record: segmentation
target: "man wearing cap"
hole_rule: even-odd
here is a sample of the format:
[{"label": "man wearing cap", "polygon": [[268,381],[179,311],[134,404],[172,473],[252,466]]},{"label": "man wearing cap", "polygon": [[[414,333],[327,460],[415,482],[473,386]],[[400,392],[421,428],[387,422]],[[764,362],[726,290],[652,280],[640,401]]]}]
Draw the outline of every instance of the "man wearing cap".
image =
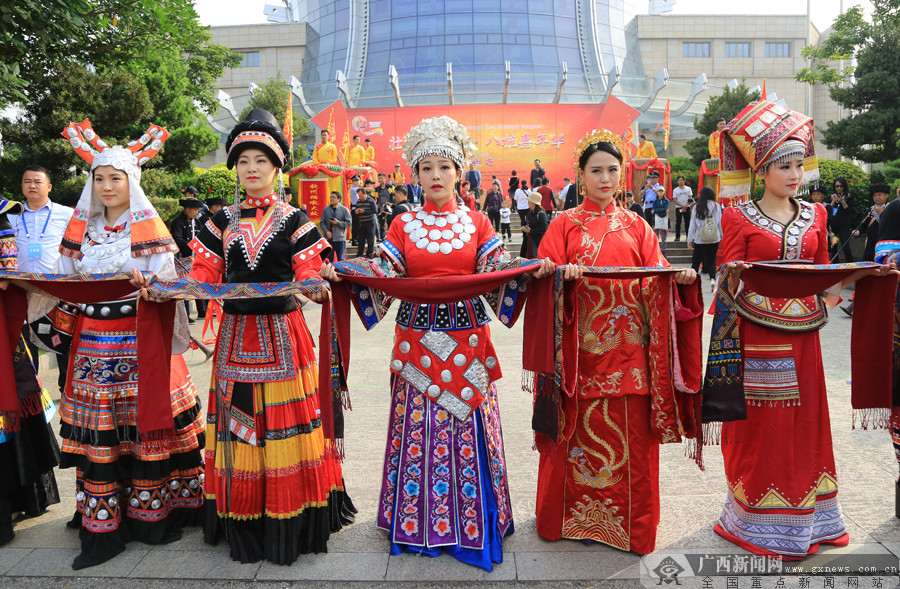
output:
[{"label": "man wearing cap", "polygon": [[[199,215],[205,203],[196,198],[197,190],[194,186],[188,186],[181,192],[185,197],[178,202],[183,208],[182,212],[170,223],[170,229],[173,238],[179,250],[176,255],[176,268],[184,267],[189,272],[190,265],[179,263],[177,260],[188,260],[192,258],[192,251],[188,244],[199,234],[203,226],[203,218]],[[205,301],[196,300],[198,317],[205,317]],[[185,299],[185,306],[189,316],[190,312],[189,301]],[[189,322],[193,324],[193,320],[189,318]]]},{"label": "man wearing cap", "polygon": [[336,146],[329,141],[329,132],[326,128],[320,131],[321,142],[315,146],[312,158],[314,164],[331,165],[337,165],[338,159],[338,154]]},{"label": "man wearing cap", "polygon": [[394,172],[390,173],[389,177],[391,181],[394,185],[401,185],[405,184],[405,174],[401,170],[401,164],[397,163],[394,166]]},{"label": "man wearing cap", "polygon": [[[870,185],[869,191],[874,203],[859,226],[851,233],[852,237],[857,237],[862,233],[866,233],[866,241],[862,261],[875,261],[875,247],[878,241],[881,217],[887,205],[887,200],[890,193],[890,186],[879,183]],[[852,316],[854,304],[852,300],[848,305],[840,307],[846,314]]]},{"label": "man wearing cap", "polygon": [[651,171],[648,175],[646,181],[641,189],[642,201],[644,208],[644,218],[653,228],[654,224],[653,202],[657,197],[657,190],[663,188],[658,181],[659,177],[659,173],[655,171]]},{"label": "man wearing cap", "polygon": [[644,218],[643,210],[642,206],[638,203],[634,201],[634,194],[631,190],[627,190],[625,194],[625,208],[630,210],[634,212],[638,215]]},{"label": "man wearing cap", "polygon": [[210,217],[220,210],[225,206],[226,202],[224,198],[220,197],[211,197],[206,199],[206,204],[208,208]]},{"label": "man wearing cap", "polygon": [[358,199],[358,189],[362,188],[362,182],[361,178],[358,174],[351,177],[351,185],[349,189],[350,193],[350,210],[352,219],[351,234],[351,241],[352,245],[358,245],[358,238],[359,226],[358,217],[356,213],[356,206]]}]

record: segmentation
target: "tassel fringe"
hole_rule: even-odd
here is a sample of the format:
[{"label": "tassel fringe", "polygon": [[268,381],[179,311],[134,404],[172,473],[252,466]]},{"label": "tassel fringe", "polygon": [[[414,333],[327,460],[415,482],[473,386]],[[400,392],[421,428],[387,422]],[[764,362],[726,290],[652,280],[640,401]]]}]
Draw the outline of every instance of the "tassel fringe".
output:
[{"label": "tassel fringe", "polygon": [[721,434],[722,422],[708,422],[702,424],[703,434],[703,446],[717,446],[721,444]]},{"label": "tassel fringe", "polygon": [[873,429],[890,429],[891,415],[891,409],[887,408],[871,408],[869,409],[854,409],[852,412],[852,429],[856,429],[859,421],[860,428],[864,430]]}]

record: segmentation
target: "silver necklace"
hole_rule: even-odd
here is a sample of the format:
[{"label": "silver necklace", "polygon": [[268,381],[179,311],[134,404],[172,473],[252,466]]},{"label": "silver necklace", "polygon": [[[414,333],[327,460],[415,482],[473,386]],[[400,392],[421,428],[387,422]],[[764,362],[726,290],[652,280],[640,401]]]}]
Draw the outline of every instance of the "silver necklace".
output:
[{"label": "silver necklace", "polygon": [[439,213],[428,213],[420,206],[407,213],[402,214],[400,218],[404,223],[404,232],[408,234],[411,242],[415,244],[417,248],[431,254],[441,253],[448,256],[453,250],[462,249],[471,239],[476,230],[467,207],[461,205],[455,212]]}]

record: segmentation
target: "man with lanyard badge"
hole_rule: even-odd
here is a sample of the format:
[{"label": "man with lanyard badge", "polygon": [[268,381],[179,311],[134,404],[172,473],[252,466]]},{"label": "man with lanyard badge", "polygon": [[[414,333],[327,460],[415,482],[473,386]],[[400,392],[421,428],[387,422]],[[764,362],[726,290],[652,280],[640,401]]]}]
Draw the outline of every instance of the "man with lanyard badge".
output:
[{"label": "man with lanyard badge", "polygon": [[[59,254],[59,247],[67,225],[73,214],[73,209],[53,202],[48,198],[52,187],[49,172],[40,165],[31,165],[26,168],[22,178],[22,192],[26,199],[24,211],[13,225],[18,252],[17,265],[19,271],[38,273],[56,273]],[[37,348],[31,343],[30,328],[26,325],[23,330],[37,370],[38,366]],[[58,360],[60,371],[60,387],[64,386],[67,354],[61,354]]]}]

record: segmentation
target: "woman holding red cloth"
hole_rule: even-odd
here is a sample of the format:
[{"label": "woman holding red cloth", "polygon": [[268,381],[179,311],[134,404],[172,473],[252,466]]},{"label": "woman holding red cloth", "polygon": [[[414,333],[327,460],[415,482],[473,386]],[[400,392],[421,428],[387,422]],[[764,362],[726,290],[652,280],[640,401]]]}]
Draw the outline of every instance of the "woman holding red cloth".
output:
[{"label": "woman holding red cloth", "polygon": [[[716,355],[711,351],[708,364],[729,373],[729,382],[741,382],[746,414],[722,424],[721,444],[728,487],[726,502],[715,530],[725,538],[754,553],[794,560],[816,553],[820,544],[846,545],[849,539],[841,514],[818,329],[828,320],[822,295],[790,299],[767,298],[742,286],[737,277],[748,262],[777,260],[829,264],[826,210],[822,205],[795,199],[799,186],[818,177],[812,119],[769,101],[752,102],[727,125],[721,136],[723,159],[721,182],[737,197],[749,194],[753,172],[762,179],[766,191],[761,199],[724,209],[718,262],[733,265],[730,282],[719,286],[719,302],[733,299],[739,336],[738,346],[740,354]],[[857,271],[842,282],[841,288],[869,274],[886,272],[885,268]],[[708,375],[703,402],[709,402],[710,380]]]},{"label": "woman holding red cloth", "polygon": [[[197,525],[202,521],[204,468],[202,459],[203,419],[196,390],[181,354],[188,345],[187,317],[182,311],[171,341],[159,342],[165,353],[171,349],[170,374],[156,374],[166,382],[168,395],[154,396],[139,390],[138,302],[134,294],[128,298],[88,304],[78,316],[73,335],[67,380],[60,407],[62,450],[61,468],[76,468],[76,513],[67,526],[80,529],[81,551],[71,566],[76,570],[105,562],[123,551],[128,540],[135,539],[148,544],[162,544],[180,539],[184,525]],[[126,146],[107,147],[86,121],[68,126],[63,134],[78,154],[91,164],[91,172],[60,245],[59,272],[80,275],[88,282],[93,275],[123,272],[142,272],[166,279],[176,279],[174,240],[140,186],[141,165],[155,155],[169,136],[165,129],[154,125],[138,140]]]},{"label": "woman holding red cloth", "polygon": [[[581,140],[576,151],[579,179],[587,191],[583,204],[556,215],[541,241],[538,254],[558,265],[566,265],[563,278],[576,281],[573,293],[579,308],[577,317],[578,345],[577,358],[564,359],[578,364],[574,396],[559,394],[561,436],[551,444],[538,434],[540,457],[536,513],[538,534],[549,540],[568,539],[598,541],[623,550],[644,554],[654,551],[660,505],[658,488],[659,442],[681,440],[676,436],[658,436],[653,424],[663,417],[651,408],[657,396],[664,394],[657,369],[667,373],[670,393],[672,364],[660,365],[650,358],[650,341],[669,338],[667,302],[653,297],[663,278],[623,279],[583,278],[583,266],[669,267],[651,227],[637,214],[616,205],[615,194],[624,188],[622,170],[624,147],[618,134],[604,130],[592,132]],[[693,269],[675,274],[678,284],[693,284],[697,278]],[[538,375],[535,388],[540,398],[543,376]]]},{"label": "woman holding red cloth", "polygon": [[[223,305],[224,316],[218,335],[207,417],[206,478],[207,507],[206,543],[215,544],[223,535],[231,546],[231,558],[246,563],[264,560],[288,566],[301,554],[326,552],[329,535],[352,521],[355,510],[345,490],[336,442],[324,433],[322,412],[332,410],[331,391],[317,390],[319,368],[311,336],[293,295],[241,300],[226,300]],[[208,283],[290,282],[318,278],[318,270],[331,247],[305,214],[285,203],[280,172],[290,147],[271,112],[254,108],[245,120],[234,127],[226,142],[228,168],[236,167],[238,180],[247,193],[243,199],[237,186],[234,205],[215,213],[190,245],[195,254],[191,278]],[[321,280],[320,300],[327,296],[328,284]],[[279,191],[273,190],[277,176]]]},{"label": "woman holding red cloth", "polygon": [[[513,532],[513,526],[497,394],[494,382],[503,376],[491,340],[487,308],[481,296],[452,303],[430,304],[401,301],[396,320],[396,337],[391,359],[391,412],[377,520],[378,527],[388,531],[391,553],[411,552],[434,557],[446,552],[463,562],[491,571],[494,564],[503,561],[502,540]],[[423,205],[396,218],[381,246],[379,267],[353,260],[322,268],[322,276],[333,281],[340,280],[334,268],[346,275],[419,278],[455,277],[489,273],[522,265],[512,260],[485,215],[457,203],[453,190],[475,148],[464,126],[445,116],[423,120],[405,137],[404,158],[420,182],[426,198]],[[353,283],[351,292],[356,308],[368,329],[380,322],[394,299],[382,291]],[[512,325],[522,307],[523,278],[515,278],[484,297],[502,323]]]}]

